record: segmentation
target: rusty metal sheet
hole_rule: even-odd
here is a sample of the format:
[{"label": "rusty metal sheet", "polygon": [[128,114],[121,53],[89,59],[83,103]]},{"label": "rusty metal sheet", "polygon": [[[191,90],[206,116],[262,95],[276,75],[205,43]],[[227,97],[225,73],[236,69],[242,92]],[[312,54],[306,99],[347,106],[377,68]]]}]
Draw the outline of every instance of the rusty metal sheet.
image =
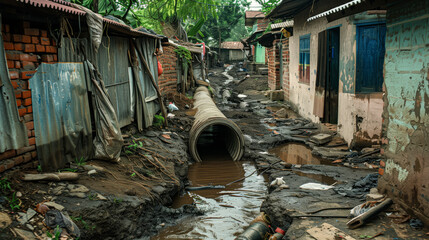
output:
[{"label": "rusty metal sheet", "polygon": [[[24,123],[20,119],[15,98],[14,88],[11,83],[9,76],[3,43],[3,38],[1,34],[0,35],[0,106],[0,153],[4,152],[11,149],[17,149],[28,145],[28,141],[27,130]],[[0,15],[0,26],[1,24],[1,13]]]},{"label": "rusty metal sheet", "polygon": [[56,10],[73,14],[80,15],[82,16],[86,14],[85,12],[72,7],[66,5],[70,5],[67,2],[60,0],[51,1],[47,0],[16,0],[16,1],[32,5],[32,6],[37,7],[48,8]]},{"label": "rusty metal sheet", "polygon": [[71,162],[81,158],[87,159],[90,156],[92,148],[92,133],[90,112],[88,98],[88,93],[85,78],[84,68],[82,63],[66,63],[48,64],[42,63],[33,77],[29,80],[31,85],[33,108],[34,124],[36,139],[36,143],[39,161],[43,170],[56,170],[64,167],[67,162]]}]

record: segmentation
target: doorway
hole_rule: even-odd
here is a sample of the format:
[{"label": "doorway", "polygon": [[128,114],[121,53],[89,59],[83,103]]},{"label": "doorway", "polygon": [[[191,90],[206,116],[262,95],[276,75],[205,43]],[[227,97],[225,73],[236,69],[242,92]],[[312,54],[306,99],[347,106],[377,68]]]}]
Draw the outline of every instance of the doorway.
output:
[{"label": "doorway", "polygon": [[325,123],[338,124],[338,103],[339,81],[339,36],[340,34],[339,27],[327,30],[327,58],[326,81],[326,87],[324,116],[323,118]]}]

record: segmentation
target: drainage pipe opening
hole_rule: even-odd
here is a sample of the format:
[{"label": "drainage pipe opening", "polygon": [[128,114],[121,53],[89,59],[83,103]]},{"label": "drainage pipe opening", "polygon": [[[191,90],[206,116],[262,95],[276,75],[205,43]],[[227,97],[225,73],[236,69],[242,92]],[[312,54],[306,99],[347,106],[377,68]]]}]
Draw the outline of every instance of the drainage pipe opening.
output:
[{"label": "drainage pipe opening", "polygon": [[241,131],[237,125],[232,121],[224,116],[216,106],[212,99],[208,90],[206,87],[198,87],[194,96],[194,105],[197,110],[195,117],[195,121],[191,129],[190,134],[189,146],[191,155],[196,161],[200,162],[202,161],[201,157],[202,153],[207,147],[219,149],[219,151],[226,150],[234,161],[240,160],[244,152],[244,139]]}]

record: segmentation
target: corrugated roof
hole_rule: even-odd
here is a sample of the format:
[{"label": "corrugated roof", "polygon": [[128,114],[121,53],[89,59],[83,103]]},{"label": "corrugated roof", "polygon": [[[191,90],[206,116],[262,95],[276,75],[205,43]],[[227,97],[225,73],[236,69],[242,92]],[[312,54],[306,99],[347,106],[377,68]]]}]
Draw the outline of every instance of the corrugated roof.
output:
[{"label": "corrugated roof", "polygon": [[336,7],[328,10],[319,14],[313,16],[307,19],[307,21],[311,21],[321,17],[324,17],[330,15],[330,14],[338,12],[346,9],[347,8],[352,7],[350,6],[356,5],[362,2],[362,0],[354,0],[352,1],[351,1]]},{"label": "corrugated roof", "polygon": [[261,11],[246,11],[245,14],[245,18],[265,18],[265,14]]},{"label": "corrugated roof", "polygon": [[226,49],[238,49],[242,50],[244,47],[244,45],[240,42],[222,42],[221,44],[221,48]]},{"label": "corrugated roof", "polygon": [[301,11],[307,7],[310,6],[313,1],[314,0],[283,0],[283,1],[265,17],[270,18],[275,18],[288,19],[293,18],[295,14]]},{"label": "corrugated roof", "polygon": [[71,4],[67,2],[60,0],[56,0],[52,1],[48,0],[16,0],[16,1],[24,3],[29,4],[35,7],[39,7],[48,8],[60,11],[82,16],[86,14],[85,12],[75,8],[71,7]]},{"label": "corrugated roof", "polygon": [[271,24],[271,29],[276,29],[280,28],[293,27],[294,21],[292,20],[288,20],[290,21],[286,21],[279,23]]},{"label": "corrugated roof", "polygon": [[[82,16],[86,15],[86,12],[78,9],[74,7],[72,3],[62,0],[16,0],[16,1],[31,5],[35,7],[47,8],[57,10],[59,11]],[[157,38],[163,38],[162,36],[154,34],[148,32],[140,31],[134,29],[127,25],[107,18],[103,18],[103,22],[107,24],[112,25],[119,28],[119,29],[123,30],[122,32],[130,34],[134,36],[143,36],[141,35]]]}]

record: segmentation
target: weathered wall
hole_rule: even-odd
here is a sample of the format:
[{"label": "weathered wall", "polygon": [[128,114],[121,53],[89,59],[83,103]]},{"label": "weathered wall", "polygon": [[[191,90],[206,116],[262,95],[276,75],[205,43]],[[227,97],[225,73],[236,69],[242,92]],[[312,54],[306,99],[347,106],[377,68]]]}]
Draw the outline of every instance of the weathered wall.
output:
[{"label": "weathered wall", "polygon": [[268,67],[268,87],[272,90],[278,90],[280,87],[280,74],[279,67],[280,69],[279,54],[279,49],[277,45],[277,43],[280,41],[277,39],[273,41],[273,46],[268,48],[267,46],[266,51],[266,52]]},{"label": "weathered wall", "polygon": [[289,72],[290,66],[289,68],[290,63],[290,59],[289,52],[290,54],[289,47],[289,38],[283,38],[281,41],[282,45],[282,49],[283,65],[283,84],[282,88],[284,92],[284,99],[289,100],[290,93],[289,91],[290,87],[290,83],[289,79],[290,77]]},{"label": "weathered wall", "polygon": [[243,61],[245,58],[245,52],[243,50],[237,49],[230,49],[228,50],[229,54],[229,60],[232,61]]},{"label": "weathered wall", "polygon": [[[350,145],[352,142],[358,146],[363,145],[379,144],[382,124],[381,111],[376,112],[374,109],[382,110],[383,102],[381,98],[381,93],[369,94],[355,94],[356,42],[356,27],[353,16],[342,18],[329,23],[325,18],[321,18],[308,22],[306,21],[309,16],[309,8],[294,16],[294,33],[290,40],[290,75],[290,87],[289,100],[298,106],[299,114],[316,122],[320,122],[320,118],[313,114],[317,68],[318,37],[318,33],[332,27],[340,27],[340,60],[339,67],[340,71],[339,78],[338,131]],[[299,37],[310,33],[310,84],[299,83]],[[321,1],[314,6],[316,12],[322,11],[320,4],[324,3],[323,10],[337,6],[338,1],[325,2]]]},{"label": "weathered wall", "polygon": [[[29,146],[19,149],[11,149],[0,154],[0,173],[15,166],[26,164],[30,167],[35,167],[38,165],[36,147],[36,138],[34,128],[31,91],[28,80],[32,77],[36,69],[41,62],[46,62],[48,63],[57,61],[57,51],[56,42],[52,39],[48,37],[48,32],[46,28],[41,28],[36,23],[32,23],[25,21],[20,21],[4,18],[2,26],[2,33],[4,41],[4,45],[9,73],[12,84],[15,90],[15,95],[17,103],[19,115],[24,122],[28,130]],[[46,27],[46,24],[41,25]]]},{"label": "weathered wall", "polygon": [[387,137],[384,141],[384,150],[386,158],[384,174],[379,183],[379,188],[400,203],[407,209],[415,213],[420,219],[429,225],[429,84],[429,14],[429,0],[408,2],[394,5],[388,9],[387,20],[386,54],[384,70],[385,74],[385,85],[386,93],[384,98],[385,102],[383,117],[383,131]]},{"label": "weathered wall", "polygon": [[158,56],[158,60],[159,60],[161,64],[163,69],[163,73],[160,75],[158,80],[160,91],[163,93],[174,91],[177,91],[177,55],[175,51],[173,50],[177,49],[172,45],[167,43],[168,44],[163,44],[163,54]]}]

